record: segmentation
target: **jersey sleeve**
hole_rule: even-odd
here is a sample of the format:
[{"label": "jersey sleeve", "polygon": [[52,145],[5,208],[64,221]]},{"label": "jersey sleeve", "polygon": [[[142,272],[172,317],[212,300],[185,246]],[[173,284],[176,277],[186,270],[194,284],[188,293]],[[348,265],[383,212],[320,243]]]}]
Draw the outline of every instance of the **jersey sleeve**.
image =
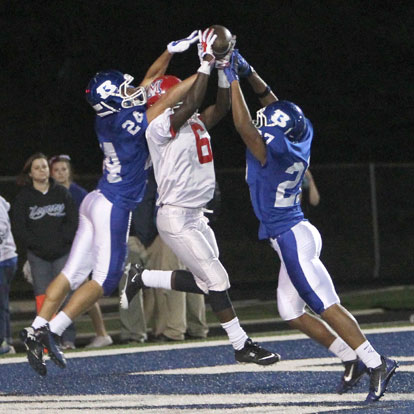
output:
[{"label": "jersey sleeve", "polygon": [[152,120],[147,129],[146,133],[146,137],[160,145],[162,145],[169,141],[170,139],[174,138],[175,134],[171,127],[170,117],[173,113],[172,108],[167,108],[165,111],[153,120]]}]

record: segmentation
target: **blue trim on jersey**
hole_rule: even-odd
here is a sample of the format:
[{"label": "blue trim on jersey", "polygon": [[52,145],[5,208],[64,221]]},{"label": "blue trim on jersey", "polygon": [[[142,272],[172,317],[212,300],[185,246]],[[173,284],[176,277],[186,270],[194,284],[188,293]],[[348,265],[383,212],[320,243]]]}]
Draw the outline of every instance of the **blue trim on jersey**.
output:
[{"label": "blue trim on jersey", "polygon": [[278,244],[290,279],[300,296],[312,310],[318,314],[321,314],[325,309],[323,303],[309,284],[299,262],[297,245],[295,236],[292,230],[290,230],[280,235],[276,238]]},{"label": "blue trim on jersey", "polygon": [[111,212],[110,221],[111,253],[109,267],[107,276],[102,286],[104,291],[104,296],[109,296],[118,286],[124,270],[125,262],[127,255],[127,236],[129,232],[130,218],[131,214],[130,211],[113,205]]}]

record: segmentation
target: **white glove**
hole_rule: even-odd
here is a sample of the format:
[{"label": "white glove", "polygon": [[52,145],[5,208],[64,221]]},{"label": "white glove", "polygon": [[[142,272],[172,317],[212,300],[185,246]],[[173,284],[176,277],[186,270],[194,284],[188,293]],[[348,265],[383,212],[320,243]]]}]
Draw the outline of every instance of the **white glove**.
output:
[{"label": "white glove", "polygon": [[212,46],[218,35],[214,34],[214,29],[210,29],[208,28],[203,32],[199,31],[198,35],[199,41],[198,47],[200,60],[202,61],[205,55],[208,54],[215,58],[212,48]]},{"label": "white glove", "polygon": [[191,44],[195,43],[198,39],[198,32],[199,31],[195,30],[187,37],[186,38],[170,42],[167,46],[168,51],[170,54],[179,53],[186,51],[190,46]]},{"label": "white glove", "polygon": [[[214,32],[214,29],[207,28],[204,32],[199,31],[199,36],[198,53],[200,60],[200,67],[198,70],[198,72],[210,75],[211,71],[214,66],[215,58],[212,48],[212,46],[217,36]],[[213,58],[210,60],[204,60],[205,55],[209,55]]]}]

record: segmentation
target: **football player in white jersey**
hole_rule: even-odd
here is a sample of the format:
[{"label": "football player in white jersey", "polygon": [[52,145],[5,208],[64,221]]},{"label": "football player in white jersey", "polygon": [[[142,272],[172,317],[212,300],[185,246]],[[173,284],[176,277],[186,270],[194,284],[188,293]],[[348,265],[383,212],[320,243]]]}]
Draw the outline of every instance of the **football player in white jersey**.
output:
[{"label": "football player in white jersey", "polygon": [[[56,340],[75,318],[87,310],[103,295],[108,296],[117,288],[124,268],[127,251],[127,242],[131,213],[141,200],[146,186],[148,162],[149,155],[145,137],[145,131],[149,123],[167,108],[179,101],[194,81],[195,75],[184,81],[151,108],[146,108],[146,94],[145,87],[155,78],[164,74],[173,54],[187,50],[198,38],[198,31],[194,31],[189,37],[169,43],[166,50],[149,68],[143,80],[137,88],[132,87],[132,76],[113,70],[99,72],[91,79],[86,90],[86,99],[96,112],[95,131],[104,156],[103,173],[96,189],[85,197],[80,207],[79,224],[69,257],[63,270],[48,287],[42,308],[30,327],[21,330],[21,337],[26,347],[29,362],[33,369],[42,376],[47,374],[43,351],[46,347],[51,360],[63,369],[66,365],[65,358]],[[53,316],[67,294],[71,290],[76,290],[62,311],[52,320]],[[92,280],[86,280],[92,270]]]},{"label": "football player in white jersey", "polygon": [[[200,114],[196,112],[204,98],[210,73],[214,65],[214,57],[211,48],[214,38],[213,32],[221,29],[215,25],[213,29],[206,29],[200,36],[203,60],[197,79],[179,107],[167,109],[149,124],[146,135],[158,188],[157,211],[157,226],[160,236],[190,271],[178,270],[171,272],[138,269],[138,272],[129,274],[121,299],[121,306],[126,307],[138,290],[144,286],[207,294],[212,308],[226,332],[235,351],[235,357],[238,362],[248,362],[264,365],[272,364],[281,359],[279,355],[264,349],[250,339],[240,325],[227,292],[230,286],[228,275],[219,258],[219,252],[214,233],[204,215],[204,207],[213,197],[215,185],[215,175],[209,130],[223,118],[230,108],[229,85],[222,69],[218,69],[218,89],[216,103],[208,107]],[[148,89],[149,105],[175,82],[179,82],[178,78],[163,77],[154,81]]]},{"label": "football player in white jersey", "polygon": [[[330,350],[344,362],[345,370],[337,391],[342,394],[352,388],[367,371],[370,376],[370,387],[366,402],[377,401],[384,393],[388,382],[398,366],[397,362],[378,354],[364,335],[354,317],[341,305],[329,274],[319,258],[322,242],[318,230],[304,218],[300,205],[301,183],[309,164],[313,130],[312,126],[299,107],[289,101],[279,101],[270,88],[235,49],[230,67],[224,69],[231,88],[233,118],[235,126],[246,146],[247,172],[246,177],[254,210],[260,223],[259,239],[268,239],[280,257],[281,263],[277,292],[277,300],[280,316],[293,327],[300,330]],[[257,121],[253,123],[240,86],[239,77],[246,77],[263,107],[257,114]],[[322,318],[320,319],[305,311],[305,304]],[[328,328],[326,322],[334,331]]]}]

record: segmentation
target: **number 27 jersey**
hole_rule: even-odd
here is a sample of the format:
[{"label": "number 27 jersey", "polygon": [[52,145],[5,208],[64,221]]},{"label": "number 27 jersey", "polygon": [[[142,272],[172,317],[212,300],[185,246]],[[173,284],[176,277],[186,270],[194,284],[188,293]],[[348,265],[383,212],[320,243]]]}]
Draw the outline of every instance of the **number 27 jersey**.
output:
[{"label": "number 27 jersey", "polygon": [[264,166],[247,149],[246,156],[247,161],[246,178],[254,211],[260,222],[259,233],[259,239],[274,238],[278,235],[288,230],[296,224],[304,219],[303,213],[300,204],[301,185],[305,172],[309,165],[311,145],[313,137],[313,127],[308,119],[308,133],[303,141],[296,143],[290,142],[276,126],[273,134],[267,134],[263,137],[266,147],[266,162]]},{"label": "number 27 jersey", "polygon": [[171,205],[190,208],[196,208],[203,207],[213,198],[215,185],[215,175],[213,157],[210,142],[210,136],[198,114],[193,115],[175,134],[171,128],[170,120],[173,110],[169,108],[150,123],[146,132],[146,136],[156,179],[158,187],[158,196],[157,205]]}]

